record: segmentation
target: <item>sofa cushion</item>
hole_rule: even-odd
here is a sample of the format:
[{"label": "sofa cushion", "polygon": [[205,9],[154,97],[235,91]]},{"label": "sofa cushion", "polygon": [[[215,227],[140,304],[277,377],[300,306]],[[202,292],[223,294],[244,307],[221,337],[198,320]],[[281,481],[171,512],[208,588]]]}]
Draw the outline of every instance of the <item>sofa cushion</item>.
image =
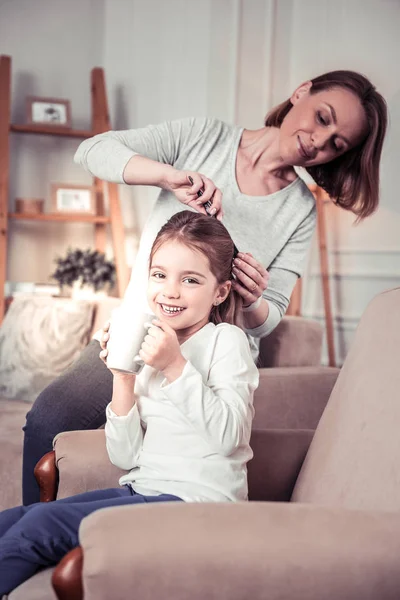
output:
[{"label": "sofa cushion", "polygon": [[39,297],[28,295],[16,297],[7,312],[0,330],[0,396],[7,398],[33,402],[39,393],[74,361],[88,341],[93,317],[93,303],[85,301],[75,301],[63,298]]},{"label": "sofa cushion", "polygon": [[19,586],[7,596],[7,600],[57,600],[57,597],[51,585],[51,578],[54,568],[46,569],[39,572],[31,578]]}]

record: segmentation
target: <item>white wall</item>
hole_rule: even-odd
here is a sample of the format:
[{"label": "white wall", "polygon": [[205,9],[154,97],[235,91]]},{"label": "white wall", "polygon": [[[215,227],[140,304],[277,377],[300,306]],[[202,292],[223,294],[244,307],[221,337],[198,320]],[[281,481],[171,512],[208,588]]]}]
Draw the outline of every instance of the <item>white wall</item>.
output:
[{"label": "white wall", "polygon": [[[69,98],[72,102],[74,125],[86,127],[89,121],[89,71],[94,66],[105,66],[112,124],[114,128],[140,127],[149,123],[192,115],[211,115],[252,128],[260,126],[268,109],[288,96],[299,82],[328,70],[342,68],[358,70],[370,77],[387,99],[391,115],[391,124],[383,161],[381,206],[377,214],[354,228],[351,216],[333,207],[327,207],[332,283],[339,363],[344,356],[356,324],[365,305],[380,290],[400,283],[400,204],[398,200],[396,172],[400,157],[400,96],[397,57],[399,50],[400,3],[393,0],[185,0],[14,0],[0,3],[0,52],[13,55],[13,111],[15,121],[23,119],[23,98],[28,94]],[[86,175],[71,162],[75,141],[13,136],[10,208],[16,195],[47,195],[49,180],[87,182]],[[52,257],[69,245],[88,245],[92,239],[91,227],[85,226],[19,224],[12,225],[9,255],[9,279],[15,281],[32,280],[45,281],[50,271]],[[127,236],[126,245],[129,262],[133,263],[138,237],[158,190],[123,187],[121,193]],[[322,300],[318,275],[318,255],[313,245],[303,298],[303,314],[317,318],[322,318]]]}]

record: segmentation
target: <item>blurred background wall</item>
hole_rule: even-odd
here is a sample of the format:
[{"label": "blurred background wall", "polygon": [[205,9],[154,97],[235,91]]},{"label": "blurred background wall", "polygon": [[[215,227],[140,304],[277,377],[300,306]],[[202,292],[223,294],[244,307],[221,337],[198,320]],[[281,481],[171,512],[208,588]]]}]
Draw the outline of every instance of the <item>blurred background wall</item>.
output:
[{"label": "blurred background wall", "polygon": [[[338,362],[342,362],[360,315],[371,298],[380,291],[400,284],[400,206],[397,172],[400,161],[400,81],[398,75],[400,0],[198,0],[0,0],[0,53],[12,55],[12,120],[19,123],[25,121],[25,96],[32,95],[65,98],[71,100],[73,127],[88,128],[90,121],[90,69],[97,65],[105,68],[112,129],[136,128],[164,120],[194,115],[214,116],[250,128],[261,127],[264,115],[271,107],[288,97],[299,83],[329,70],[338,69],[357,70],[369,77],[387,99],[391,120],[383,158],[381,206],[376,214],[357,226],[351,216],[332,206],[326,206],[332,293]],[[72,162],[77,140],[21,135],[12,137],[11,159],[10,210],[14,210],[15,196],[49,197],[49,182],[90,183],[90,177]],[[54,257],[70,246],[85,247],[93,243],[92,227],[84,224],[72,224],[13,222],[10,226],[8,280],[46,282],[53,268]],[[141,230],[157,193],[157,188],[120,188],[126,232],[126,247],[129,264],[133,263]],[[317,246],[314,242],[304,280],[303,311],[304,316],[323,320]]]}]

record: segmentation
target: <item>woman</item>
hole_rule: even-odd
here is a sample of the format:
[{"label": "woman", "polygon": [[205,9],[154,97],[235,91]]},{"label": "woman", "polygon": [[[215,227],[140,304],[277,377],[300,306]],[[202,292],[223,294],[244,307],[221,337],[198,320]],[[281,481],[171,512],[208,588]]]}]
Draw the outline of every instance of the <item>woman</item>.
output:
[{"label": "woman", "polygon": [[[243,298],[243,318],[254,358],[257,354],[257,340],[271,332],[285,313],[293,287],[302,270],[302,265],[315,227],[315,206],[313,196],[294,170],[295,166],[304,167],[338,204],[361,219],[371,214],[378,205],[379,165],[387,121],[386,102],[365,77],[350,71],[335,71],[320,76],[299,86],[288,100],[271,111],[261,129],[252,131],[229,125],[215,119],[188,119],[135,130],[102,134],[82,143],[75,159],[93,174],[103,179],[131,185],[155,185],[162,189],[143,232],[138,254],[124,301],[129,302],[132,295],[144,294],[150,248],[158,230],[175,213],[189,207],[205,213],[204,204],[211,199],[213,213],[223,221],[240,252],[234,263],[235,289]],[[105,422],[105,408],[112,396],[112,378],[98,357],[99,341],[93,340],[71,368],[41,393],[27,416],[24,445],[23,488],[24,505],[39,501],[39,492],[33,473],[34,465],[52,446],[52,439],[60,431],[97,428]]]}]

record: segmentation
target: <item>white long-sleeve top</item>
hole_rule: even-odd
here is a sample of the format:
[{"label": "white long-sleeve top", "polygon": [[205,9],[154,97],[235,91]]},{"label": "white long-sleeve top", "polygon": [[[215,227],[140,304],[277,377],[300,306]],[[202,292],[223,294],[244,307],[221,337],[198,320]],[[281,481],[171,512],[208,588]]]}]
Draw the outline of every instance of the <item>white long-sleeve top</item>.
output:
[{"label": "white long-sleeve top", "polygon": [[107,420],[105,429],[107,450],[112,463],[131,472],[120,478],[119,484],[129,484],[139,493],[150,495],[163,493],[175,495],[186,501],[245,501],[248,495],[246,465],[253,454],[249,444],[253,415],[253,394],[258,385],[259,375],[251,355],[248,341],[243,331],[235,326],[224,323],[217,325],[209,323],[181,345],[181,351],[187,362],[180,377],[171,383],[167,382],[162,373],[147,365],[136,378],[135,394],[139,397],[127,416],[116,416],[109,404],[106,410]]}]

